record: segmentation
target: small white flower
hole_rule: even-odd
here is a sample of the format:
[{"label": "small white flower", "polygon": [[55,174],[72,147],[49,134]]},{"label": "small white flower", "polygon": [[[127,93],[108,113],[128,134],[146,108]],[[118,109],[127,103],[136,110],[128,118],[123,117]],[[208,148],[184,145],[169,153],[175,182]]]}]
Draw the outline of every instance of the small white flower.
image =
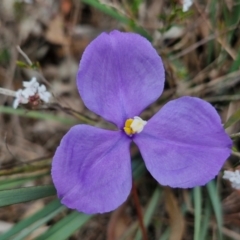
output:
[{"label": "small white flower", "polygon": [[28,98],[27,98],[23,95],[23,91],[22,89],[18,89],[20,90],[16,91],[15,95],[16,97],[13,103],[13,108],[15,109],[17,108],[19,104],[24,104],[28,103]]},{"label": "small white flower", "polygon": [[234,171],[235,172],[231,171],[224,171],[223,179],[224,177],[224,179],[228,179],[231,183],[232,187],[236,189],[240,189],[240,171],[238,170]]},{"label": "small white flower", "polygon": [[13,104],[13,108],[17,108],[19,104],[24,104],[28,103],[33,106],[37,106],[40,102],[39,100],[40,98],[43,102],[48,103],[51,97],[52,96],[50,92],[48,92],[45,85],[41,85],[41,87],[34,76],[30,81],[24,81],[23,83],[24,89],[19,89],[19,90],[15,92],[15,97],[16,97]]},{"label": "small white flower", "polygon": [[193,4],[193,0],[183,0],[183,12],[187,12],[192,5]]},{"label": "small white flower", "polygon": [[25,81],[23,82],[23,86],[26,88],[24,89],[22,94],[26,97],[24,98],[29,98],[30,96],[34,96],[37,92],[39,86],[39,82],[38,84],[36,77],[34,77],[29,81]]},{"label": "small white flower", "polygon": [[46,90],[46,86],[44,85],[42,85],[38,87],[38,92],[40,99],[46,103],[48,103],[52,95],[51,94],[51,93]]},{"label": "small white flower", "polygon": [[26,88],[22,90],[22,95],[26,98],[28,98],[35,95],[37,93],[35,92],[30,88]]}]

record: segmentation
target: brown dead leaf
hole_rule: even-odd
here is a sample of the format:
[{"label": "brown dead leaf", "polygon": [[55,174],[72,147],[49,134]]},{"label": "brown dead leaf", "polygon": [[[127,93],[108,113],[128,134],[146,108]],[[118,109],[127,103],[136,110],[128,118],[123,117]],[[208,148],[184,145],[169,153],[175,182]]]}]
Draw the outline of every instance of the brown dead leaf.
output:
[{"label": "brown dead leaf", "polygon": [[223,227],[222,230],[222,231],[224,234],[225,235],[229,237],[229,239],[235,240],[239,240],[240,239],[240,235],[233,230]]},{"label": "brown dead leaf", "polygon": [[240,213],[236,213],[234,214],[230,214],[225,216],[224,219],[224,224],[233,225],[238,226],[236,227],[240,227]]},{"label": "brown dead leaf", "polygon": [[68,46],[69,44],[69,39],[64,32],[64,20],[62,15],[60,14],[58,14],[51,20],[48,26],[48,30],[46,32],[45,36],[48,41],[54,44],[64,46]]},{"label": "brown dead leaf", "polygon": [[131,223],[131,219],[130,217],[125,210],[127,205],[126,203],[124,204],[111,214],[111,216],[110,220],[108,224],[107,231],[107,240],[115,240],[122,236],[126,231],[129,227],[130,221]]},{"label": "brown dead leaf", "polygon": [[224,215],[224,223],[228,225],[234,225],[238,227],[240,227],[240,191],[234,190],[229,196],[223,200],[222,207]]},{"label": "brown dead leaf", "polygon": [[226,214],[232,214],[237,213],[239,212],[240,214],[240,191],[235,190],[237,191],[233,191],[228,197],[224,199],[222,205],[223,213]]},{"label": "brown dead leaf", "polygon": [[176,199],[171,189],[167,187],[164,188],[165,196],[165,202],[168,214],[170,218],[170,224],[171,230],[169,240],[182,240],[183,238],[185,228],[185,224],[184,219],[181,212]]}]

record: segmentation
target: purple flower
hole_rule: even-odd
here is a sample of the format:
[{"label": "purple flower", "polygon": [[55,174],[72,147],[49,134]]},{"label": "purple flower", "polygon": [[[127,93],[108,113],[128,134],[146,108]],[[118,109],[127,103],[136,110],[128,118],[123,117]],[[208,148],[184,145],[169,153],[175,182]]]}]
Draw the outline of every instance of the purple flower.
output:
[{"label": "purple flower", "polygon": [[164,69],[161,59],[155,50],[147,40],[137,34],[114,31],[109,34],[103,33],[93,41],[86,49],[82,57],[77,77],[77,84],[79,92],[87,108],[116,125],[119,130],[115,131],[106,130],[82,124],[72,127],[62,140],[54,156],[52,167],[52,175],[54,184],[61,202],[70,208],[86,213],[101,213],[114,210],[126,200],[132,187],[131,162],[129,149],[132,141],[138,146],[147,168],[154,178],[161,184],[173,187],[188,188],[205,184],[216,176],[231,152],[232,143],[222,126],[220,118],[214,108],[208,103],[200,99],[192,97],[183,97],[169,102],[147,122],[142,120],[139,116],[143,110],[161,95],[164,85]]}]

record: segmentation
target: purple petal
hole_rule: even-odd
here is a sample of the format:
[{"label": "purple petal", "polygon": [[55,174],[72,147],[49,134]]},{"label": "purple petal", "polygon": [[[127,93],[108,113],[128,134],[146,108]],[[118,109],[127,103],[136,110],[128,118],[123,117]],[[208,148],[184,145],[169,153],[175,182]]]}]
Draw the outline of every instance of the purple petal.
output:
[{"label": "purple petal", "polygon": [[109,131],[85,125],[77,125],[71,129],[63,138],[57,150],[53,159],[52,170],[52,178],[61,202],[68,207],[88,214],[108,212],[114,210],[126,200],[130,192],[132,184],[131,167],[129,148],[130,140],[121,131]]},{"label": "purple petal", "polygon": [[176,100],[171,101],[164,106],[157,114],[150,119],[141,133],[135,136],[134,141],[138,146],[148,169],[155,179],[163,185],[168,185],[172,187],[178,187],[187,188],[205,184],[216,176],[231,152],[231,148],[232,142],[229,137],[225,132],[222,126],[220,118],[215,109],[208,103],[200,99],[191,97],[183,97]]},{"label": "purple petal", "polygon": [[94,40],[86,49],[82,57],[77,78],[77,83],[79,92],[86,106],[92,111],[109,121],[114,123],[120,128],[122,128],[126,119],[139,115],[143,109],[156,100],[161,95],[164,84],[164,69],[161,59],[155,50],[147,40],[139,35],[132,33],[122,33],[118,31],[114,31],[109,34],[103,33]]}]

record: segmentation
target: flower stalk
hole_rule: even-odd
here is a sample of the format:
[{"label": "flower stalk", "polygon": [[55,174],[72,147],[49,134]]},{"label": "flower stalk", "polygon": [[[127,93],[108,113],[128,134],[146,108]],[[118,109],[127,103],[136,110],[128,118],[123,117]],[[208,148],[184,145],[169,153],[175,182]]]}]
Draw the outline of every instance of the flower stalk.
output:
[{"label": "flower stalk", "polygon": [[232,134],[229,136],[232,138],[236,138],[240,137],[240,132]]},{"label": "flower stalk", "polygon": [[136,186],[134,182],[133,181],[132,192],[133,198],[137,213],[138,217],[138,219],[140,227],[142,234],[143,240],[148,240],[147,232],[145,226],[144,227],[143,215],[141,209],[141,207],[138,195]]},{"label": "flower stalk", "polygon": [[0,94],[1,94],[14,97],[16,96],[16,92],[15,91],[3,88],[0,88]]}]

